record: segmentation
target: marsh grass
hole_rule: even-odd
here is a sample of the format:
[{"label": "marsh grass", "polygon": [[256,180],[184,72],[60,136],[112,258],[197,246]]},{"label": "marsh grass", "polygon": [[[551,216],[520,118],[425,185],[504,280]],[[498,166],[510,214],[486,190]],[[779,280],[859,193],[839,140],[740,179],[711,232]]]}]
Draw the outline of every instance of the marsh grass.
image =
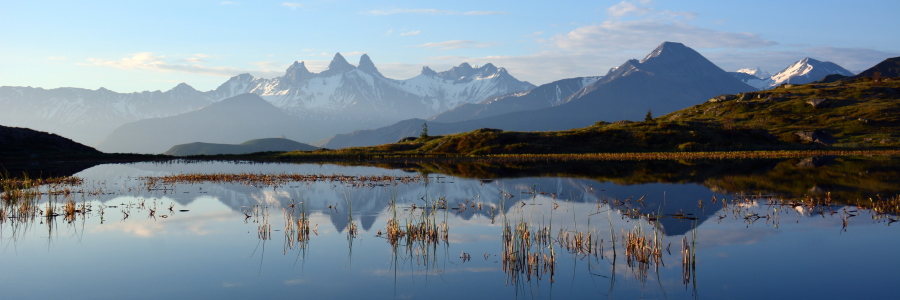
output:
[{"label": "marsh grass", "polygon": [[627,265],[633,269],[637,269],[641,278],[646,278],[650,267],[654,266],[658,267],[664,265],[662,257],[663,248],[662,244],[662,240],[657,231],[648,237],[641,226],[633,228],[626,232],[623,228],[622,239],[622,245],[624,249]]},{"label": "marsh grass", "polygon": [[[284,230],[284,253],[286,254],[288,250],[299,249],[304,255],[309,244],[311,231],[309,217],[309,213],[306,201],[297,203],[292,199],[290,203],[287,207],[282,208],[283,212]],[[299,203],[300,209],[296,208]]]},{"label": "marsh grass", "polygon": [[507,275],[507,284],[519,285],[521,280],[530,281],[534,278],[540,280],[549,273],[550,283],[554,281],[556,265],[556,256],[555,249],[552,245],[553,241],[549,228],[533,228],[526,222],[522,221],[513,226],[509,223],[504,224],[502,236],[503,246],[501,256],[503,270]]},{"label": "marsh grass", "polygon": [[277,188],[293,182],[332,182],[353,187],[369,187],[416,183],[424,179],[420,176],[390,176],[386,175],[378,176],[369,176],[334,174],[329,175],[321,174],[271,173],[273,174],[253,173],[190,173],[186,174],[175,174],[163,176],[146,176],[138,178],[144,181],[145,189],[150,190],[169,189],[173,184],[226,183],[241,184],[258,188],[269,187]]},{"label": "marsh grass", "polygon": [[429,213],[419,209],[420,213],[411,216],[402,224],[396,217],[388,220],[386,226],[386,238],[390,244],[394,245],[401,244],[406,244],[408,245],[416,243],[433,244],[440,244],[442,241],[447,243],[449,236],[449,228],[446,221],[437,222],[436,214],[432,211]]}]

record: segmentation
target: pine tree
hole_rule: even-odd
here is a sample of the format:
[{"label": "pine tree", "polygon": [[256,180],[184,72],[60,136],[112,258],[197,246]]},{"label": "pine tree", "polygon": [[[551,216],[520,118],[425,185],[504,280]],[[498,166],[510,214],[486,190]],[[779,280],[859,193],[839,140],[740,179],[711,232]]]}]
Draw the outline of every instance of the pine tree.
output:
[{"label": "pine tree", "polygon": [[652,122],[653,120],[652,111],[650,110],[648,110],[647,114],[644,121],[647,122]]},{"label": "pine tree", "polygon": [[422,131],[419,138],[421,139],[425,139],[429,137],[428,132],[427,123],[423,123],[422,127]]}]

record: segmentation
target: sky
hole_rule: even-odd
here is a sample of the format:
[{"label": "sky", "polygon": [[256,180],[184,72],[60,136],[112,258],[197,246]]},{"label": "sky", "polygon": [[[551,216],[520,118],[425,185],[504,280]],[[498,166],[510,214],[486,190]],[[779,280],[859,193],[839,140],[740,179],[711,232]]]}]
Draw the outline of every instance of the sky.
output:
[{"label": "sky", "polygon": [[804,57],[833,62],[852,71],[861,71],[889,57],[900,56],[900,17],[900,0],[814,1],[696,1],[692,0],[576,1],[357,1],[353,0],[267,1],[165,1],[36,1],[0,0],[0,86],[105,88],[119,92],[169,90],[182,81],[201,91],[213,90],[232,76],[245,73],[264,78],[280,77],[293,61],[304,61],[311,72],[322,72],[337,51],[355,66],[361,54],[368,54],[380,71],[388,78],[405,79],[418,75],[424,65],[440,72],[465,62],[475,65],[490,63],[507,69],[512,76],[538,85],[566,78],[603,75],[631,58],[641,59],[664,41],[680,42],[694,49],[726,71],[757,67],[774,74]]}]

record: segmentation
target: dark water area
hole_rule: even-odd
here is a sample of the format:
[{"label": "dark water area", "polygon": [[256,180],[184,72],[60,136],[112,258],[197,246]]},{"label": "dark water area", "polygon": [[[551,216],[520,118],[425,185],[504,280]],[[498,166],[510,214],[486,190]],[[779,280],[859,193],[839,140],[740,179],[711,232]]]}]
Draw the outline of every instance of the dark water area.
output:
[{"label": "dark water area", "polygon": [[822,157],[806,159],[719,161],[676,161],[501,163],[401,163],[368,165],[227,163],[223,162],[104,164],[74,171],[81,184],[49,184],[36,188],[32,199],[4,200],[0,236],[3,295],[12,299],[288,298],[341,299],[509,299],[590,298],[627,299],[892,298],[900,261],[893,256],[900,243],[897,210],[889,208],[900,191],[900,159],[889,157]]}]

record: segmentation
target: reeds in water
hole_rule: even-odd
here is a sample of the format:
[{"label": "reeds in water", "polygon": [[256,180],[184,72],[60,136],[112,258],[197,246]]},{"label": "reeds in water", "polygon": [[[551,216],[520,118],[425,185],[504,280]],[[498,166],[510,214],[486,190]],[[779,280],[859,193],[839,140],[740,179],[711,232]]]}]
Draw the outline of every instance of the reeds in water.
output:
[{"label": "reeds in water", "polygon": [[[446,221],[437,222],[436,211],[440,206],[436,204],[432,206],[430,211],[413,209],[411,214],[419,214],[416,216],[411,216],[405,223],[401,225],[397,213],[396,201],[392,200],[392,208],[393,216],[388,221],[385,229],[386,233],[385,237],[391,245],[397,245],[403,243],[409,245],[415,243],[434,244],[438,244],[442,241],[446,243],[449,237],[449,228]],[[444,200],[439,200],[438,203],[445,203]]]},{"label": "reeds in water", "polygon": [[626,233],[623,229],[622,238],[622,246],[624,247],[627,265],[632,268],[637,268],[642,278],[645,278],[650,266],[658,266],[663,265],[662,254],[663,249],[662,244],[662,240],[656,233],[651,237],[646,236],[641,227],[636,227]]},{"label": "reeds in water", "polygon": [[513,283],[517,285],[522,275],[526,281],[530,281],[533,277],[539,280],[546,274],[550,273],[550,282],[554,281],[556,259],[554,247],[551,246],[552,242],[549,228],[545,228],[534,230],[525,222],[520,222],[513,228],[508,222],[504,228],[502,237],[503,247],[501,256],[503,269],[507,276],[507,284]]},{"label": "reeds in water", "polygon": [[284,251],[286,254],[288,250],[297,247],[303,251],[307,248],[310,237],[311,228],[307,208],[305,202],[300,203],[301,209],[295,220],[296,203],[292,201],[288,207],[283,208],[284,222],[285,226],[284,230],[285,240],[285,247]]}]

